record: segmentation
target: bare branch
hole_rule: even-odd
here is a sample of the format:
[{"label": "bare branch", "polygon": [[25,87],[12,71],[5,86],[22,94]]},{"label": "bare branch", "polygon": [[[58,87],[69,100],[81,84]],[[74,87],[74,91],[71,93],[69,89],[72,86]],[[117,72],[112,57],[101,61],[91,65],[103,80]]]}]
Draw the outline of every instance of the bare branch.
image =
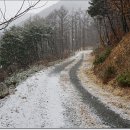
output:
[{"label": "bare branch", "polygon": [[41,6],[34,8],[30,9],[32,10],[41,8],[45,6],[48,2],[47,0],[45,3],[46,4],[44,4]]},{"label": "bare branch", "polygon": [[29,5],[30,6],[23,11],[22,10],[26,0],[23,0],[21,7],[19,9],[15,15],[7,20],[5,16],[6,14],[7,9],[6,5],[5,0],[4,1],[4,10],[5,8],[4,12],[4,14],[0,8],[1,18],[2,19],[4,20],[2,22],[1,20],[0,26],[0,30],[2,30],[8,26],[11,22],[24,15],[29,11],[35,9],[41,8],[47,4],[49,2],[47,1],[44,3],[45,4],[39,7],[33,8],[42,0],[38,0],[34,3],[33,4],[29,2],[31,1],[27,0]]}]

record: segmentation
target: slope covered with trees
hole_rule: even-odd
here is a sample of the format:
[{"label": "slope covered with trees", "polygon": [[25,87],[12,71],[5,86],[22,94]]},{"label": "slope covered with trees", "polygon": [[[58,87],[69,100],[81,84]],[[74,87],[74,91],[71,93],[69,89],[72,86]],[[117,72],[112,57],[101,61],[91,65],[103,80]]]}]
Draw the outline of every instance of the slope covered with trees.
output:
[{"label": "slope covered with trees", "polygon": [[60,59],[63,59],[71,55],[75,52],[77,51],[86,49],[88,47],[95,47],[98,42],[97,33],[94,22],[88,15],[85,11],[79,10],[71,12],[71,13],[63,7],[62,6],[59,10],[55,10],[49,14],[46,18],[42,18],[37,16],[36,17],[32,19],[30,18],[24,25],[19,27],[14,26],[9,29],[5,30],[4,34],[1,38],[0,43],[0,63],[1,67],[0,72],[0,80],[2,83],[5,79],[5,78],[11,75],[15,72],[17,72],[21,69],[26,69],[30,66],[37,63],[43,63]]},{"label": "slope covered with trees", "polygon": [[88,12],[95,20],[97,24],[97,28],[98,28],[100,34],[101,42],[103,45],[114,44],[118,43],[125,34],[129,32],[130,24],[130,11],[129,13],[130,1],[128,0],[91,0],[90,5],[91,5],[88,10]]},{"label": "slope covered with trees", "polygon": [[104,83],[106,83],[110,82],[110,81],[118,86],[118,85],[128,87],[130,86],[130,69],[129,71],[130,65],[130,60],[129,62],[130,56],[130,45],[129,43],[130,39],[129,35],[130,27],[130,1],[128,0],[91,0],[89,10],[88,8],[88,13],[94,18],[95,22],[96,23],[100,38],[100,47],[96,50],[95,51],[95,55],[96,57],[94,62],[95,68],[94,66],[94,70],[97,76],[102,79]]}]

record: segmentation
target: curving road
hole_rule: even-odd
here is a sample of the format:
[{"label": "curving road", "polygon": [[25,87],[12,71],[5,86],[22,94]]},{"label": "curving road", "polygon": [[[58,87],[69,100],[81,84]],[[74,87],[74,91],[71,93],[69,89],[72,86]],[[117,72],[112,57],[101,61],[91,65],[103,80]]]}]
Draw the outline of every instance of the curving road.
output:
[{"label": "curving road", "polygon": [[83,58],[79,60],[75,65],[75,66],[72,67],[70,71],[70,79],[71,81],[74,85],[81,95],[84,103],[90,106],[94,111],[100,118],[100,120],[101,118],[103,123],[111,127],[112,128],[130,128],[130,121],[122,118],[123,117],[119,117],[121,116],[115,113],[115,112],[111,110],[100,101],[99,101],[97,97],[94,96],[85,89],[80,82],[76,73],[76,69],[77,71],[79,67],[80,67],[83,60]]},{"label": "curving road", "polygon": [[130,122],[122,118],[117,114],[108,108],[95,97],[90,94],[82,85],[78,79],[77,74],[78,69],[81,65],[84,53],[89,55],[91,51],[81,52],[74,56],[59,64],[37,73],[32,76],[18,86],[17,87],[15,94],[11,95],[0,101],[0,128],[126,128],[130,127]]}]

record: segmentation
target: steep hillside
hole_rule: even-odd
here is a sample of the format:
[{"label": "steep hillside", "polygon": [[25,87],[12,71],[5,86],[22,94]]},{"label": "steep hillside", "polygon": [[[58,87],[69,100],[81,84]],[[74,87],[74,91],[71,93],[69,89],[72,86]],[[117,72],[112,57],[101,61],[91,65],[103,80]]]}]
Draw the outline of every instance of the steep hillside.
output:
[{"label": "steep hillside", "polygon": [[98,63],[98,65],[95,65],[95,72],[105,83],[110,81],[116,83],[120,83],[125,86],[125,87],[130,85],[129,83],[130,81],[130,73],[129,75],[130,71],[130,33],[125,36],[124,36],[120,42],[115,48],[111,50],[110,54],[108,54],[108,56],[104,62],[102,63]]},{"label": "steep hillside", "polygon": [[123,72],[128,70],[129,72],[130,70],[130,34],[129,34],[125,36],[116,48],[114,48],[112,52],[106,61],[103,65],[104,66],[108,65],[109,67],[110,65],[114,66],[117,71],[117,74],[119,74]]}]

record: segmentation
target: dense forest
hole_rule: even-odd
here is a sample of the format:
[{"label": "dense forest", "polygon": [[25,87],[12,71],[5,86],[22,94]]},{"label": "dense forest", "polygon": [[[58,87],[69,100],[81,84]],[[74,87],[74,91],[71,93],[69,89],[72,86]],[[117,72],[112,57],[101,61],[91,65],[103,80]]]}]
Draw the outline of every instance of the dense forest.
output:
[{"label": "dense forest", "polygon": [[[9,29],[5,30],[3,35],[0,41],[1,49],[0,56],[1,72],[2,74],[6,72],[6,75],[9,75],[18,70],[21,68],[26,68],[31,65],[39,61],[49,60],[52,61],[58,59],[62,59],[67,57],[77,51],[86,49],[89,46],[96,46],[98,42],[97,32],[96,27],[94,22],[87,13],[87,12],[80,9],[76,11],[70,12],[63,7],[62,6],[59,10],[55,10],[51,13],[45,18],[42,18],[38,16],[31,18],[27,21],[25,23],[23,26],[13,26]],[[3,76],[0,81],[4,80]]]},{"label": "dense forest", "polygon": [[[44,18],[37,16],[31,17],[21,26],[13,26],[5,30],[3,35],[0,41],[0,62],[1,68],[0,70],[2,75],[0,80],[2,81],[8,76],[22,68],[26,69],[30,66],[41,61],[54,61],[59,59],[63,59],[71,55],[75,52],[80,50],[84,50],[88,47],[95,47],[100,46],[94,51],[96,56],[94,63],[96,67],[95,71],[100,77],[104,78],[104,82],[106,82],[114,76],[118,69],[112,64],[102,65],[115,47],[119,44],[122,39],[130,30],[130,15],[129,11],[130,1],[128,0],[91,0],[89,8],[85,10],[81,10],[81,9],[73,11],[68,10],[63,6],[59,9],[55,10],[48,15]],[[105,68],[104,73],[102,68]],[[108,68],[105,67],[108,66]]]},{"label": "dense forest", "polygon": [[88,8],[88,13],[93,17],[97,25],[97,28],[100,35],[100,38],[102,46],[108,45],[112,45],[116,44],[121,40],[124,35],[130,31],[130,15],[129,10],[130,4],[130,0],[91,0],[89,10]]},{"label": "dense forest", "polygon": [[97,26],[99,37],[100,35],[100,46],[99,48],[95,50],[95,55],[96,57],[94,63],[95,67],[94,70],[97,76],[102,79],[104,83],[115,82],[111,84],[113,84],[117,86],[119,86],[118,85],[127,87],[130,86],[130,43],[129,45],[130,37],[130,33],[129,35],[130,29],[130,0],[91,0],[89,10],[88,8],[88,13],[92,16]]}]

